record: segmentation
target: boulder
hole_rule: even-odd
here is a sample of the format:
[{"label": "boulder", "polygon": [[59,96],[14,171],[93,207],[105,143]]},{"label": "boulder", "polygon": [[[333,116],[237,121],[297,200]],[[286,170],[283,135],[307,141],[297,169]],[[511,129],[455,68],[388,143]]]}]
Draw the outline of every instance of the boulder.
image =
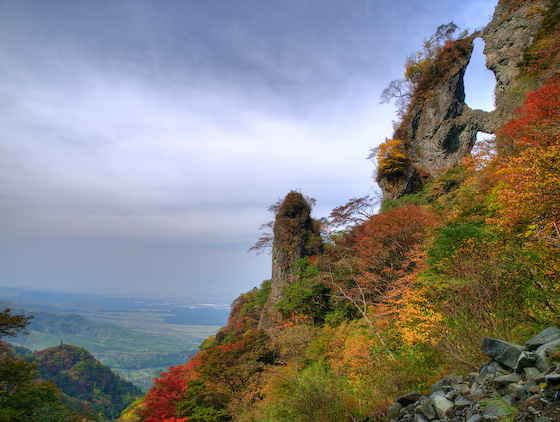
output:
[{"label": "boulder", "polygon": [[452,412],[454,407],[454,403],[446,398],[441,392],[436,392],[430,396],[431,401],[432,400],[434,408],[439,418],[443,419],[449,416]]},{"label": "boulder", "polygon": [[414,422],[428,422],[429,420],[421,413],[415,413],[414,416]]},{"label": "boulder", "polygon": [[416,402],[420,399],[421,395],[420,393],[416,392],[411,392],[404,394],[396,398],[396,401],[404,407]]},{"label": "boulder", "polygon": [[536,363],[539,357],[536,353],[525,351],[523,351],[520,356],[516,364],[515,368],[515,372],[520,373],[522,372],[524,368],[534,366]]},{"label": "boulder", "polygon": [[517,383],[522,380],[522,378],[520,374],[514,373],[512,373],[508,375],[503,375],[496,377],[493,379],[493,383],[496,387],[500,387],[505,386],[512,383]]},{"label": "boulder", "polygon": [[482,353],[492,358],[496,361],[512,369],[514,369],[524,348],[517,344],[493,338],[484,337],[482,341]]},{"label": "boulder", "polygon": [[526,379],[532,381],[532,380],[536,380],[541,374],[541,373],[537,367],[531,366],[532,367],[527,367],[523,369]]},{"label": "boulder", "polygon": [[551,363],[548,357],[553,354],[559,351],[560,345],[560,339],[558,339],[553,341],[546,343],[538,347],[534,352],[537,356],[536,366],[541,372],[545,372],[551,369]]},{"label": "boulder", "polygon": [[533,351],[537,349],[543,345],[560,339],[560,329],[553,327],[549,327],[542,331],[536,336],[525,342],[525,346],[527,351]]},{"label": "boulder", "polygon": [[556,373],[553,373],[545,375],[545,378],[546,382],[552,385],[556,385],[560,384],[560,374]]},{"label": "boulder", "polygon": [[434,393],[439,391],[443,391],[447,392],[458,385],[462,381],[462,377],[460,377],[454,374],[452,374],[443,378],[438,382],[432,385],[430,392],[430,394],[434,394]]},{"label": "boulder", "polygon": [[510,411],[505,404],[511,404],[511,397],[507,396],[502,397],[505,403],[504,404],[498,403],[493,402],[487,405],[485,409],[485,417],[489,416],[492,418],[500,418],[507,417],[510,413]]},{"label": "boulder", "polygon": [[421,412],[428,420],[433,420],[437,418],[437,414],[435,408],[434,408],[432,400],[428,398],[429,399],[424,399],[420,401],[420,405],[418,406],[417,411]]},{"label": "boulder", "polygon": [[400,403],[396,402],[391,405],[387,411],[386,417],[389,421],[398,419],[399,413],[400,411],[403,407]]},{"label": "boulder", "polygon": [[515,399],[521,399],[525,397],[526,397],[527,393],[525,386],[515,383],[513,383],[508,385],[508,387],[507,392],[509,396]]}]

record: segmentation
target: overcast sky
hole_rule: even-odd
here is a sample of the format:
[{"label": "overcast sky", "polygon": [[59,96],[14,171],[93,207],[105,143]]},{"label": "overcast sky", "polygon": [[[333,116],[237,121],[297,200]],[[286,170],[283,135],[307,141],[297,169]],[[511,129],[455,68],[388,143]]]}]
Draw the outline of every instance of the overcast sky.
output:
[{"label": "overcast sky", "polygon": [[[422,39],[433,34],[439,25],[453,21],[462,28],[477,29],[489,22],[497,0],[73,0],[0,0],[0,286],[59,289],[94,293],[188,297],[194,294],[223,292],[230,300],[270,277],[270,255],[252,256],[246,252],[259,236],[259,225],[272,219],[266,208],[293,188],[317,199],[314,217],[327,216],[332,208],[371,192],[373,164],[366,159],[369,150],[392,134],[393,105],[379,105],[379,95],[392,79],[402,77],[406,56],[421,48]],[[482,54],[468,71],[467,102],[473,107],[491,109],[493,84],[490,71],[484,71]]]}]

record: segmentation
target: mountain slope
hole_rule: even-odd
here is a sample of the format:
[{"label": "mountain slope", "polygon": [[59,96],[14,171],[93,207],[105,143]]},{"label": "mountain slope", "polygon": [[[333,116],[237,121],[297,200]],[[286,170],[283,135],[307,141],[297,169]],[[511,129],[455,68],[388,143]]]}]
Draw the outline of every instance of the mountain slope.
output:
[{"label": "mountain slope", "polygon": [[70,345],[60,345],[55,347],[33,353],[28,359],[39,364],[39,371],[42,378],[48,381],[53,380],[58,388],[67,396],[66,404],[79,412],[88,411],[93,415],[101,414],[106,419],[116,419],[124,409],[142,395],[142,391],[131,383],[126,381],[111,371],[109,367],[102,365],[85,349]]}]

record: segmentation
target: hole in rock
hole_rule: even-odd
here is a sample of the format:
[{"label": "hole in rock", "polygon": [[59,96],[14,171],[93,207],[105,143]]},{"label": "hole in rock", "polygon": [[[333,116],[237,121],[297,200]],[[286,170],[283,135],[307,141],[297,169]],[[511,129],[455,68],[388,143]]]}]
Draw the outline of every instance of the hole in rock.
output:
[{"label": "hole in rock", "polygon": [[495,149],[493,143],[484,141],[490,141],[495,139],[495,135],[488,133],[479,131],[476,135],[476,140],[474,145],[471,151],[471,156],[476,156],[482,158],[475,168],[478,170],[486,166],[486,164],[495,154]]},{"label": "hole in rock", "polygon": [[485,42],[480,38],[474,39],[474,47],[471,59],[466,69],[464,78],[465,94],[465,103],[472,109],[478,109],[486,111],[491,111],[495,109],[494,93],[496,82],[493,72],[486,68],[486,58],[483,52]]}]

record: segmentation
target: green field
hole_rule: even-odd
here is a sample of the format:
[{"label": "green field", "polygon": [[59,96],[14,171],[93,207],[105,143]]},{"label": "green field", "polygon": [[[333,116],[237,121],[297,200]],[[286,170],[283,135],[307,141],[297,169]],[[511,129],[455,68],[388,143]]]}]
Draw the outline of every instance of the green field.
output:
[{"label": "green field", "polygon": [[10,341],[10,343],[23,346],[33,351],[46,349],[63,343],[83,347],[92,353],[99,361],[146,391],[153,385],[153,378],[171,366],[186,363],[192,354],[196,353],[199,344],[209,336],[216,333],[221,326],[215,325],[198,325],[172,324],[167,321],[177,320],[177,313],[159,310],[141,309],[126,311],[113,311],[88,309],[79,315],[59,312],[49,312],[26,308],[7,302],[0,301],[0,307],[11,307],[14,313],[20,313],[34,316],[27,335],[21,335]]}]

